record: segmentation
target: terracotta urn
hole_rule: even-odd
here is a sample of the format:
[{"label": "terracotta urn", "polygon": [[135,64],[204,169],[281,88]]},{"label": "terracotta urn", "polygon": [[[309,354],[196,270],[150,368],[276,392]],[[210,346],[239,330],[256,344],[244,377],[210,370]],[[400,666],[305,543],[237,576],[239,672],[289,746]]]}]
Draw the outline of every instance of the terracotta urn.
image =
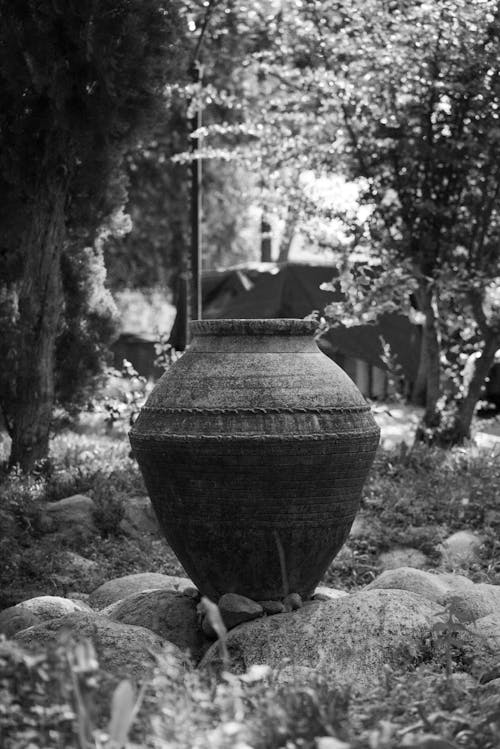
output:
[{"label": "terracotta urn", "polygon": [[191,322],[192,342],[187,351],[158,381],[129,436],[158,519],[170,546],[201,593],[216,601],[223,593],[236,592],[256,600],[279,599],[293,591],[308,599],[347,537],[359,505],[361,491],[379,442],[379,429],[365,400],[349,377],[317,347],[314,338],[315,322],[290,319],[257,320],[212,320]]}]

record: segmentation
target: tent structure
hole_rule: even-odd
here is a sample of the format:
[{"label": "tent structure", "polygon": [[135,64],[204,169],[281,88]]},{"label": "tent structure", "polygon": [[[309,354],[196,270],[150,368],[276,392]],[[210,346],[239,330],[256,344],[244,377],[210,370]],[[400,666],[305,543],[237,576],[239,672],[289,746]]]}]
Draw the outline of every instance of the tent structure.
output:
[{"label": "tent structure", "polygon": [[244,273],[250,281],[250,288],[236,294],[223,305],[214,306],[213,300],[204,301],[203,315],[205,319],[236,318],[246,319],[267,318],[303,318],[315,310],[321,313],[330,302],[341,301],[343,297],[339,286],[334,292],[321,289],[322,284],[333,281],[339,275],[336,267],[323,265],[314,265],[262,263],[257,268],[239,269],[235,272]]},{"label": "tent structure", "polygon": [[[260,264],[259,269],[239,267],[238,272],[247,275],[250,287],[223,298],[223,290],[218,296],[213,273],[210,279],[212,295],[204,305],[204,319],[237,318],[249,319],[262,318],[303,318],[315,310],[321,313],[329,303],[343,301],[340,284],[327,291],[321,287],[335,281],[339,274],[337,269],[330,265],[276,264]],[[402,371],[406,382],[411,384],[417,370],[420,347],[420,328],[409,321],[407,317],[397,314],[385,314],[380,317],[376,324],[347,327],[341,325],[325,333],[318,341],[321,349],[348,372],[366,396],[384,398],[387,394],[387,365],[384,359],[384,343],[388,344],[392,355]],[[221,289],[227,289],[227,276],[221,277]]]}]

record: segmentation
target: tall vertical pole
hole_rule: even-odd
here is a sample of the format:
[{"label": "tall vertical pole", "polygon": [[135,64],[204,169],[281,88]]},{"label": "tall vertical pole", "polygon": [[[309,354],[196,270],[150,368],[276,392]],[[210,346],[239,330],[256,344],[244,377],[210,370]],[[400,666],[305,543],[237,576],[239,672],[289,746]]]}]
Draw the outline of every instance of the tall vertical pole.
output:
[{"label": "tall vertical pole", "polygon": [[[192,279],[191,314],[192,319],[202,319],[202,238],[201,231],[202,209],[202,191],[201,187],[202,175],[202,162],[199,156],[200,137],[195,135],[192,139],[191,151],[192,155],[191,166],[191,275]],[[198,103],[191,121],[191,132],[195,133],[202,125],[202,105]],[[199,84],[202,79],[202,69],[200,64],[197,60],[193,66],[192,76],[194,84]]]}]

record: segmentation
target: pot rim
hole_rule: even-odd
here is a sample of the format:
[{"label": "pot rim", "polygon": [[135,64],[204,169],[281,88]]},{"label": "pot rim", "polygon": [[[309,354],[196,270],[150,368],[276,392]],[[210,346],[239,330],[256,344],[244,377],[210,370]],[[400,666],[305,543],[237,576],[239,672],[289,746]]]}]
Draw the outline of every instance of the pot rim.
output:
[{"label": "pot rim", "polygon": [[229,319],[199,320],[190,322],[190,331],[193,336],[260,336],[265,335],[280,336],[312,336],[318,328],[318,322],[314,320],[307,320],[295,318],[276,318],[242,319]]}]

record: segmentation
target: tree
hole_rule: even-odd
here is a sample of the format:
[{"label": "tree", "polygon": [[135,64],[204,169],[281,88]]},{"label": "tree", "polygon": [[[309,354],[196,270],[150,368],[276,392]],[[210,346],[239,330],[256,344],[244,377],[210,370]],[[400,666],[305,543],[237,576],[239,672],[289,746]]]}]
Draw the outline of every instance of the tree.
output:
[{"label": "tree", "polygon": [[[127,195],[121,167],[124,153],[147,131],[162,102],[162,92],[182,56],[179,42],[182,35],[176,3],[156,0],[102,0],[98,4],[69,1],[62,4],[24,0],[14,3],[1,0],[0,61],[0,193],[1,259],[4,272],[0,289],[2,327],[1,352],[4,364],[0,380],[0,403],[12,440],[10,462],[28,470],[48,454],[50,424],[56,395],[56,359],[62,361],[69,334],[94,327],[80,315],[95,304],[106,329],[110,310],[97,275],[88,270],[102,268],[102,239],[120,220],[120,209]],[[97,356],[99,323],[89,337],[91,353]],[[64,288],[81,291],[79,303],[64,293]],[[73,371],[80,372],[79,357],[71,362]]]},{"label": "tree", "polygon": [[[260,144],[252,150],[272,150],[272,169],[281,161],[323,173],[342,172],[359,185],[360,201],[367,207],[365,218],[342,216],[352,235],[349,252],[361,246],[379,265],[379,272],[354,276],[349,266],[351,312],[370,320],[389,307],[408,310],[415,305],[423,322],[423,355],[425,362],[425,413],[420,436],[452,443],[469,435],[472,415],[500,340],[499,248],[500,232],[500,39],[499,4],[493,0],[440,0],[433,2],[398,0],[346,1],[307,0],[301,3],[283,3],[282,14],[276,16],[275,48],[270,53],[253,56],[261,80],[275,85],[259,110],[253,107],[251,125]],[[466,390],[462,375],[465,355],[479,346],[481,353],[471,382]]]}]

